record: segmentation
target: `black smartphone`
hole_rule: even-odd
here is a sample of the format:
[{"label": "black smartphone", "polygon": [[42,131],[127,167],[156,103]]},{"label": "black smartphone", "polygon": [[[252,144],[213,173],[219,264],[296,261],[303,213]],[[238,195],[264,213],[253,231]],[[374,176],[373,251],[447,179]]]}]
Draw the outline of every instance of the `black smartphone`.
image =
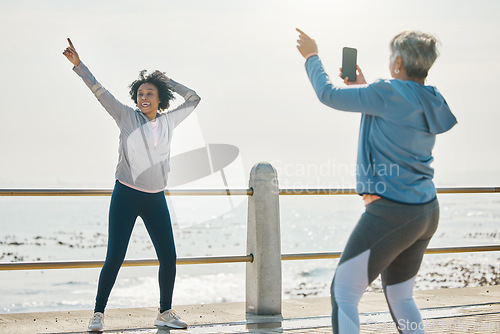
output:
[{"label": "black smartphone", "polygon": [[342,66],[342,78],[348,77],[349,82],[350,81],[356,81],[356,71],[357,53],[357,49],[348,47],[344,47],[343,49]]}]

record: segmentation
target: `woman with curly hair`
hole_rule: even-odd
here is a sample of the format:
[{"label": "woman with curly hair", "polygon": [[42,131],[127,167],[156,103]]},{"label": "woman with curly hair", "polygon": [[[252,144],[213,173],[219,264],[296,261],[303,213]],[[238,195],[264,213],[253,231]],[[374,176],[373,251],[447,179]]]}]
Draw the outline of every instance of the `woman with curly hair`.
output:
[{"label": "woman with curly hair", "polygon": [[[201,98],[192,90],[174,81],[158,70],[147,76],[145,71],[141,71],[139,78],[130,85],[130,96],[138,108],[134,109],[121,103],[99,83],[80,59],[78,53],[69,38],[69,45],[63,53],[74,66],[73,70],[80,76],[106,110],[115,120],[120,130],[119,151],[119,159],[116,171],[116,180],[110,203],[107,253],[104,265],[100,274],[94,313],[88,327],[91,332],[102,331],[104,326],[104,311],[112,288],[124,259],[132,231],[138,216],[142,218],[155,248],[160,265],[159,270],[160,306],[155,325],[176,328],[186,328],[187,324],[172,310],[172,297],[176,272],[176,253],[171,221],[164,193],[169,170],[170,148],[173,130],[180,123],[196,108]],[[169,107],[169,102],[174,98],[173,91],[183,97],[186,101],[176,108],[167,112],[162,112]]]}]

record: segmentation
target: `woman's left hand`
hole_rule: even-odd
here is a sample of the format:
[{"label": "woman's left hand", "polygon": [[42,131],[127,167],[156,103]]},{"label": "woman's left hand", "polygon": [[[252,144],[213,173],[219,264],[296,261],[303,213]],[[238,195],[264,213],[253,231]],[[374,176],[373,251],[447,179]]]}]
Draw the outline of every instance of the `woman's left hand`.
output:
[{"label": "woman's left hand", "polygon": [[298,44],[297,47],[302,56],[307,59],[309,57],[307,56],[318,54],[318,48],[316,43],[314,39],[311,38],[306,34],[302,31],[300,29],[296,28],[296,30],[300,33],[299,38],[297,41]]}]

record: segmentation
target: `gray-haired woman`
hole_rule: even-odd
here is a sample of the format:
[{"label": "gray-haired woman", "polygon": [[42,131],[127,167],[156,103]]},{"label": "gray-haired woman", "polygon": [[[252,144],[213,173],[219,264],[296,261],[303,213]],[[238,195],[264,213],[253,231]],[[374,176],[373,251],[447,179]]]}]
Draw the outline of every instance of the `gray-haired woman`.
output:
[{"label": "gray-haired woman", "polygon": [[405,31],[394,37],[390,44],[391,54],[389,67],[393,80],[380,80],[368,85],[359,67],[356,81],[343,80],[351,87],[337,87],[332,84],[323,68],[315,41],[298,29],[300,34],[297,47],[306,60],[306,70],[315,91],[321,102],[335,109],[362,113],[357,162],[357,191],[364,199],[366,208],[348,240],[339,262],[331,288],[333,333],[359,333],[359,318],[357,306],[367,286],[380,274],[386,298],[394,321],[400,333],[424,333],[422,318],[413,298],[413,286],[425,250],[438,225],[439,207],[433,182],[432,153],[436,136],[451,129],[457,123],[445,100],[435,87],[424,85],[428,72],[438,55],[437,41],[433,36],[415,31]]}]

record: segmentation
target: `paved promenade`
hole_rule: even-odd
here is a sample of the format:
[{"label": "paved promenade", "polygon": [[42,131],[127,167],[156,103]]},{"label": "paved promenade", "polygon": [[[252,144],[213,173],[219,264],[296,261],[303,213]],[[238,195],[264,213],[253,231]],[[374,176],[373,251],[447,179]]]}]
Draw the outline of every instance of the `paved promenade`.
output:
[{"label": "paved promenade", "polygon": [[[142,334],[221,333],[287,333],[291,334],[308,333],[331,333],[330,318],[330,298],[304,298],[304,299],[283,300],[283,319],[267,318],[245,319],[245,303],[228,303],[178,306],[174,308],[191,326],[186,330],[172,330],[155,328],[152,324],[157,311],[155,307],[130,309],[111,309],[106,311],[106,333]],[[427,333],[500,333],[500,286],[416,291],[415,297],[422,312]],[[34,333],[55,334],[84,333],[92,311],[67,311],[58,312],[0,314],[0,333],[21,334]],[[362,298],[359,308],[361,313],[362,333],[397,333],[391,319],[382,293],[367,293]]]}]

